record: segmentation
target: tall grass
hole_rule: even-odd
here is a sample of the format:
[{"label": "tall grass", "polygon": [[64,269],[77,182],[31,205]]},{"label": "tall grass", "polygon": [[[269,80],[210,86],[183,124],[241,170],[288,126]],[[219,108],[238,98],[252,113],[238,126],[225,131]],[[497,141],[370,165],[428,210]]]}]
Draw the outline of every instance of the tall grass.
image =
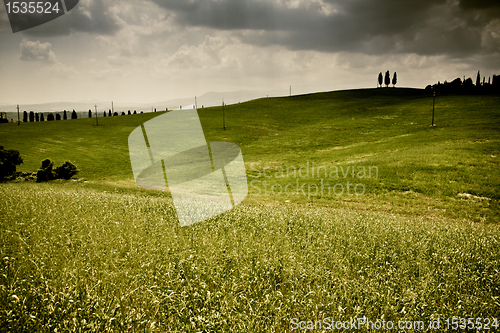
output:
[{"label": "tall grass", "polygon": [[0,330],[14,332],[52,331],[241,332],[281,332],[290,330],[290,319],[319,320],[328,317],[340,321],[365,316],[373,320],[428,320],[432,318],[498,316],[500,305],[500,233],[497,226],[458,222],[448,219],[404,218],[393,215],[345,209],[324,208],[293,204],[253,204],[249,202],[213,219],[183,228],[178,226],[171,198],[167,195],[142,191],[121,191],[112,187],[96,188],[89,184],[52,183],[48,184],[4,184],[0,186]]}]

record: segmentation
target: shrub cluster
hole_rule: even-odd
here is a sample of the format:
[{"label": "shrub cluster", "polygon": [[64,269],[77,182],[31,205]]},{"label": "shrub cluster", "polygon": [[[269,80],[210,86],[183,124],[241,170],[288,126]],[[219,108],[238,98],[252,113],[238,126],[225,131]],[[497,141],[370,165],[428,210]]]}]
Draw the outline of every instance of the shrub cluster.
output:
[{"label": "shrub cluster", "polygon": [[53,169],[53,163],[50,159],[46,159],[42,161],[41,168],[37,172],[36,182],[42,182],[57,179],[62,179],[69,180],[72,176],[76,175],[79,171],[75,165],[68,161],[67,161],[62,165]]},{"label": "shrub cluster", "polygon": [[57,179],[61,179],[68,180],[79,172],[76,166],[72,163],[68,161],[61,165],[55,168],[53,166],[53,162],[48,159],[43,160],[40,168],[35,172],[16,172],[16,166],[22,164],[23,160],[20,155],[19,151],[15,150],[6,150],[0,145],[0,182],[17,178],[27,180],[35,180],[38,182],[42,182]]}]

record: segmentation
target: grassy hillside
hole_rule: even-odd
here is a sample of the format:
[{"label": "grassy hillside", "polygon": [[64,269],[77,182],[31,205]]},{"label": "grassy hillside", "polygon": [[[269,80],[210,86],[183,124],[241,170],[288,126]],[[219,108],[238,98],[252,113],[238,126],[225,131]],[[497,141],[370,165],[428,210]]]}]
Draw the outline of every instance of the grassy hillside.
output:
[{"label": "grassy hillside", "polygon": [[[250,186],[250,196],[237,207],[212,219],[180,228],[171,197],[167,192],[143,190],[134,185],[126,141],[131,130],[159,113],[101,118],[97,127],[91,119],[0,126],[0,146],[20,151],[25,161],[20,170],[37,170],[42,159],[50,158],[58,164],[71,159],[82,171],[80,175],[89,181],[56,181],[40,184],[29,182],[0,184],[0,332],[6,331],[255,332],[291,332],[293,317],[301,321],[346,320],[365,317],[372,321],[423,321],[425,326],[413,332],[429,331],[428,322],[440,318],[441,328],[446,327],[445,318],[488,318],[492,324],[500,308],[500,254],[499,203],[500,98],[495,96],[453,96],[436,98],[436,127],[431,127],[432,98],[419,89],[370,89],[262,99],[225,107],[227,130],[222,130],[222,107],[198,110],[207,141],[229,141],[241,145]],[[364,195],[314,193],[314,186],[323,183],[347,185],[347,181],[365,186]],[[304,192],[293,189],[287,194],[278,191],[298,182]],[[377,167],[370,176],[360,177],[362,167]],[[303,172],[293,175],[292,167]]]},{"label": "grassy hillside", "polygon": [[[222,130],[222,107],[198,110],[207,141],[230,141],[240,145],[245,159],[251,194],[250,199],[288,201],[300,203],[311,202],[328,206],[387,211],[406,214],[447,216],[485,222],[498,221],[498,201],[500,197],[500,109],[498,96],[449,96],[436,98],[435,117],[436,128],[430,127],[432,110],[432,97],[422,90],[410,89],[368,89],[314,94],[281,98],[267,98],[225,107],[227,131]],[[127,140],[129,133],[143,122],[159,114],[148,114],[101,118],[99,126],[95,126],[95,119],[83,119],[41,123],[9,124],[2,126],[0,141],[7,149],[19,149],[25,162],[19,170],[37,170],[42,159],[49,158],[59,164],[68,159],[77,164],[82,171],[79,176],[89,180],[134,187],[128,153]],[[358,189],[359,196],[347,194],[347,182]],[[309,173],[303,172],[304,177],[292,173],[293,168],[309,169]],[[329,184],[331,191],[325,185],[321,194],[320,184]],[[284,193],[286,184],[293,184]],[[364,168],[367,174],[358,174]]]}]

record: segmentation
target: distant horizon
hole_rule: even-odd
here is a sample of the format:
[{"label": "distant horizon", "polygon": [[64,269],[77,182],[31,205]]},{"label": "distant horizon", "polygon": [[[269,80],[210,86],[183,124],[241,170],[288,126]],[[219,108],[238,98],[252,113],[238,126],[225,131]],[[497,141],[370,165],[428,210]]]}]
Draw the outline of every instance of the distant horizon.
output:
[{"label": "distant horizon", "polygon": [[[199,96],[190,96],[161,101],[149,102],[133,102],[110,101],[100,100],[68,101],[56,101],[24,104],[14,103],[0,103],[0,112],[15,112],[3,110],[5,107],[20,106],[20,108],[24,107],[58,104],[94,104],[91,106],[102,104],[109,105],[109,110],[111,107],[111,102],[114,103],[115,108],[134,107],[138,108],[142,107],[144,112],[148,110],[151,112],[150,109],[144,110],[144,109],[153,106],[158,108],[163,103],[171,103],[175,101],[192,100],[194,105],[195,97],[199,99],[209,94],[223,95],[226,94],[228,95],[241,92],[249,94],[256,93],[262,95],[259,97],[242,97],[239,102],[242,102],[259,98],[270,97],[284,97],[289,96],[289,88],[287,91],[283,91],[283,94],[276,94],[280,91],[274,90],[269,92],[269,94],[264,94],[264,91],[251,90],[245,91],[209,91]],[[298,93],[293,93],[293,85],[292,87],[292,96],[311,94],[325,92],[368,89],[375,89],[378,87],[364,87],[326,90],[306,91],[302,91]],[[396,85],[394,88],[421,89],[425,89],[425,87],[405,87]],[[36,112],[53,112],[62,111],[64,110],[44,110]],[[207,106],[216,106],[219,104],[207,104]],[[231,104],[238,103],[236,100],[235,102],[231,102]],[[85,110],[76,111],[79,112],[85,112]],[[391,84],[388,88],[393,88]],[[229,104],[226,100],[224,104]],[[69,111],[73,111],[72,107]]]}]

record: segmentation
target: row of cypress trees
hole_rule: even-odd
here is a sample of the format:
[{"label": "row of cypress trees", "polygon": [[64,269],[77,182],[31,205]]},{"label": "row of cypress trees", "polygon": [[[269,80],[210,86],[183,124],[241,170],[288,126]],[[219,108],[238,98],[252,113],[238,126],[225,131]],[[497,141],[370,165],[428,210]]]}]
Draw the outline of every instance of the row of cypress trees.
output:
[{"label": "row of cypress trees", "polygon": [[[50,113],[45,117],[44,113],[40,112],[41,113],[36,113],[32,111],[29,112],[25,111],[23,113],[23,122],[34,122],[45,121],[64,120],[68,120],[68,114],[71,114],[71,119],[77,119],[78,117],[76,112],[74,109],[71,113],[68,111],[64,110],[61,118],[61,113]],[[110,116],[119,116],[119,113],[117,112],[112,113],[110,109],[108,112],[104,111],[103,113],[103,117]],[[90,109],[88,112],[88,117],[91,118],[93,114]],[[132,114],[131,110],[128,110],[128,115]],[[137,110],[133,110],[133,114],[137,114]],[[120,115],[126,115],[124,111]],[[139,112],[143,114],[143,111]]]},{"label": "row of cypress trees", "polygon": [[[382,87],[383,82],[386,86],[387,87],[391,84],[391,80],[389,71],[386,71],[385,76],[382,75],[382,72],[379,73],[378,78],[378,86]],[[392,80],[392,83],[393,87],[396,85],[397,81],[397,74],[398,73],[394,72]]]},{"label": "row of cypress trees", "polygon": [[[103,113],[103,117],[110,116],[119,116],[119,113],[117,112],[112,113],[112,112],[110,109],[108,112],[104,111]],[[93,116],[93,112],[89,109],[88,113],[88,117],[91,118]],[[132,115],[131,110],[128,110],[128,115]],[[126,115],[124,111],[123,112],[122,110],[121,115]],[[134,110],[133,114],[137,114],[137,112],[138,111]],[[144,111],[139,112],[142,114],[143,112]],[[155,111],[156,113],[156,108]]]},{"label": "row of cypress trees", "polygon": [[[56,112],[55,116],[53,113],[49,113],[46,118],[47,118],[45,121],[45,116],[43,112],[37,113],[30,111],[31,112],[24,111],[23,114],[23,122],[31,122],[48,121],[61,120],[61,114]],[[71,119],[76,119],[78,118],[77,114],[75,110],[74,109],[71,113]],[[64,120],[68,119],[68,114],[70,113],[65,110],[64,111],[62,117],[63,121]]]}]

